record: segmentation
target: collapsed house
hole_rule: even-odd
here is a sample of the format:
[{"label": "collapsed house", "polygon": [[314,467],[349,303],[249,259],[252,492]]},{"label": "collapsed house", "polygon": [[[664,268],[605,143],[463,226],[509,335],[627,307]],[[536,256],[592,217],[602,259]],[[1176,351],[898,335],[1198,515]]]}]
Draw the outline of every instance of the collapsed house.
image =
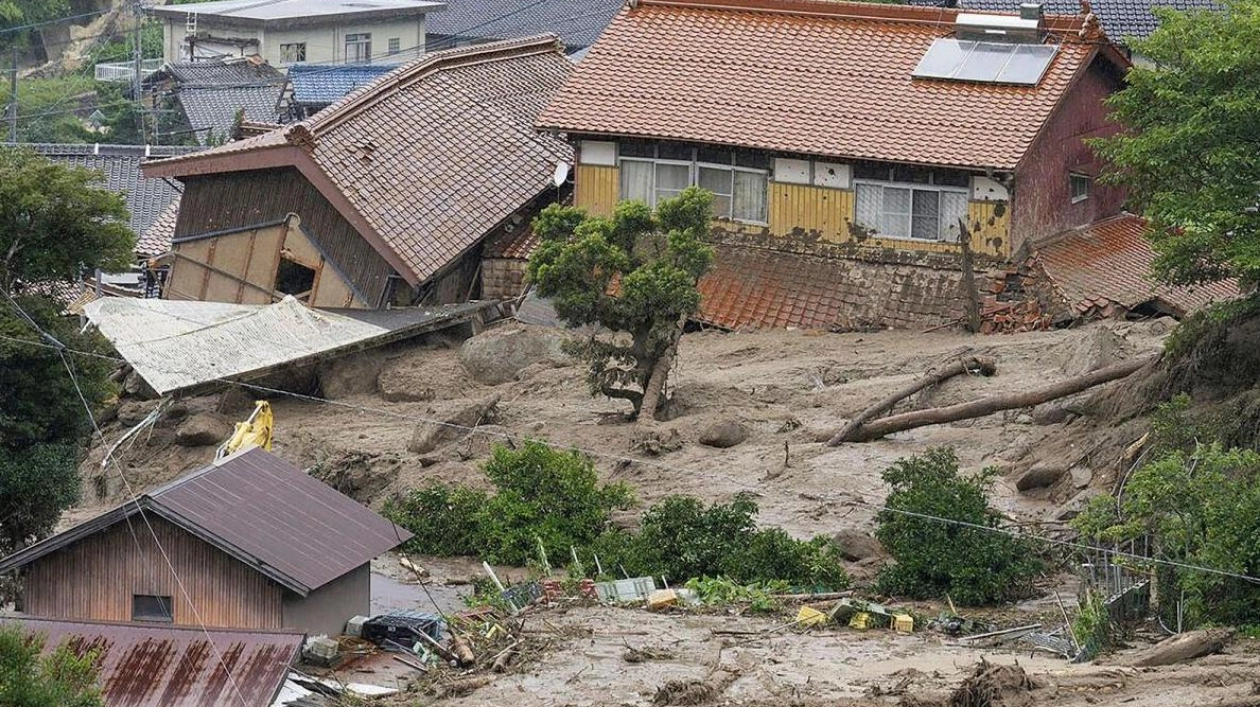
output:
[{"label": "collapsed house", "polygon": [[1128,62],[1089,16],[1044,16],[1038,6],[1026,6],[1020,15],[971,13],[957,9],[805,0],[640,0],[620,12],[537,121],[540,128],[563,134],[576,146],[575,205],[608,216],[618,200],[639,199],[651,206],[693,184],[715,193],[715,266],[701,286],[705,297],[700,319],[722,326],[899,326],[943,324],[964,314],[964,263],[973,256],[977,269],[1017,260],[1032,242],[1121,213],[1124,190],[1095,181],[1102,166],[1083,138],[1113,134],[1102,100],[1121,87]]},{"label": "collapsed house", "polygon": [[293,629],[313,635],[339,635],[350,617],[370,614],[370,560],[407,541],[412,535],[283,459],[255,447],[224,458],[83,523],[41,541],[0,560],[0,574],[20,570],[21,596],[19,611],[37,618],[143,622],[257,630]]},{"label": "collapsed house", "polygon": [[573,149],[562,140],[532,130],[539,111],[573,69],[554,37],[546,36],[485,44],[431,54],[383,76],[307,120],[200,153],[146,163],[145,175],[179,179],[185,189],[171,235],[169,298],[265,305],[291,295],[310,306],[374,309],[405,305],[462,302],[479,296],[482,243],[529,221],[540,208],[562,196],[559,176],[567,172]]}]

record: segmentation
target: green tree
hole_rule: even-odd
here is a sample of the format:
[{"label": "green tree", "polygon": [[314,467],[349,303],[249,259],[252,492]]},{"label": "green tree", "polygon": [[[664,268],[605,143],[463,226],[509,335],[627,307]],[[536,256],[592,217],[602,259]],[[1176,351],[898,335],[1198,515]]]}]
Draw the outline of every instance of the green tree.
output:
[{"label": "green tree", "polygon": [[878,580],[881,592],[918,599],[938,598],[946,595],[963,605],[980,605],[1021,598],[1031,590],[1031,583],[1046,567],[1028,542],[1001,532],[1002,516],[989,505],[988,494],[995,468],[964,476],[959,473],[957,456],[951,448],[935,448],[921,455],[900,459],[883,472],[883,478],[892,488],[877,518],[876,536],[897,562],[882,569]]},{"label": "green tree", "polygon": [[0,707],[102,707],[104,703],[97,685],[99,675],[98,654],[92,650],[81,656],[65,643],[45,655],[46,638],[37,634],[27,634],[17,622],[0,626]]},{"label": "green tree", "polygon": [[631,401],[636,418],[645,408],[649,417],[656,415],[685,317],[699,311],[700,297],[696,285],[712,262],[712,250],[704,242],[711,219],[712,194],[693,187],[659,204],[655,214],[641,202],[621,202],[611,219],[589,216],[583,210],[552,204],[533,221],[541,242],[529,261],[528,273],[540,296],[552,298],[558,315],[570,328],[596,324],[616,334],[629,334],[629,343],[614,337],[591,336],[581,352],[590,364],[588,382],[593,393]]},{"label": "green tree", "polygon": [[19,49],[27,47],[32,37],[38,37],[37,31],[31,29],[18,29],[29,25],[51,21],[66,15],[70,7],[69,0],[0,0],[0,51],[6,52],[14,47]]},{"label": "green tree", "polygon": [[1094,148],[1111,164],[1105,179],[1128,186],[1133,205],[1151,220],[1150,236],[1158,255],[1154,268],[1156,277],[1171,284],[1198,284],[1235,276],[1250,288],[1260,276],[1260,210],[1256,210],[1260,188],[1260,89],[1260,0],[1223,0],[1224,9],[1181,12],[1157,7],[1160,26],[1148,39],[1132,41],[1132,50],[1153,60],[1154,67],[1138,66],[1129,71],[1126,87],[1107,101],[1113,116],[1128,128],[1120,135],[1091,141]]},{"label": "green tree", "polygon": [[77,279],[83,272],[95,268],[126,268],[133,259],[134,236],[127,224],[128,212],[122,195],[99,188],[104,176],[96,171],[60,165],[27,150],[0,147],[0,291],[13,292],[15,280],[30,282]]}]

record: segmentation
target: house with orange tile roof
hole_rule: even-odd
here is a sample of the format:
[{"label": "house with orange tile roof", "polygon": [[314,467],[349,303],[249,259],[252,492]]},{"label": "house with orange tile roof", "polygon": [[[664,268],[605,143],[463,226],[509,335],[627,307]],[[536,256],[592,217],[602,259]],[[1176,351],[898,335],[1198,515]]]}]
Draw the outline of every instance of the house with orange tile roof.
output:
[{"label": "house with orange tile roof", "polygon": [[1084,141],[1116,132],[1102,101],[1121,86],[1129,63],[1089,16],[1046,16],[1037,5],[1025,5],[1019,14],[975,13],[957,9],[823,0],[632,0],[612,22],[536,121],[539,129],[566,137],[576,148],[575,203],[594,214],[610,214],[618,200],[635,199],[652,205],[693,184],[715,193],[714,241],[719,247],[715,270],[700,286],[706,302],[700,318],[726,327],[903,325],[950,320],[962,307],[960,263],[964,243],[980,262],[1011,262],[1031,242],[1118,214],[1126,197],[1122,189],[1096,181],[1102,165]]},{"label": "house with orange tile roof", "polygon": [[568,192],[556,183],[574,157],[570,144],[532,127],[540,111],[574,67],[553,35],[544,35],[435,52],[381,76],[306,120],[202,152],[145,163],[145,176],[179,179],[184,188],[178,212],[164,215],[162,241],[169,235],[167,298],[265,305],[291,295],[314,307],[380,309],[388,306],[460,302],[480,296],[482,245],[509,241],[524,231],[535,212]]}]

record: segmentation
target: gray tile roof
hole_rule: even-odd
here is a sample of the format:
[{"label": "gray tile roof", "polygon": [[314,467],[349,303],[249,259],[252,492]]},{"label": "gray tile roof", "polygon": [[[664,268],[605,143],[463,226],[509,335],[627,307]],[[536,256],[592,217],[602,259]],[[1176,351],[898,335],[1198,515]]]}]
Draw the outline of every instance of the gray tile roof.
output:
[{"label": "gray tile roof", "polygon": [[240,58],[219,59],[188,62],[167,63],[157,72],[146,80],[147,84],[169,79],[174,81],[181,87],[216,87],[283,83],[284,73],[271,65]]},{"label": "gray tile roof", "polygon": [[[1158,20],[1152,12],[1153,8],[1166,7],[1182,11],[1199,9],[1208,10],[1219,10],[1221,5],[1211,0],[1091,0],[1092,11],[1097,15],[1107,36],[1122,44],[1127,37],[1146,38],[1158,27]],[[1021,4],[1029,0],[960,0],[956,6],[970,10],[1005,12],[1018,12]],[[1079,15],[1081,8],[1079,0],[1041,0],[1046,14]],[[908,0],[908,4],[923,6],[948,6],[945,0]]]},{"label": "gray tile roof", "polygon": [[311,106],[326,106],[338,101],[354,90],[369,83],[398,67],[391,65],[341,65],[331,66],[298,64],[289,68],[289,79],[293,89],[292,100],[297,104]]},{"label": "gray tile roof", "polygon": [[[568,52],[592,45],[624,4],[624,0],[449,0],[445,10],[427,16],[426,32],[431,36],[436,35],[462,37],[472,39],[507,39],[546,33],[558,34]],[[430,41],[429,51],[451,48],[454,44],[449,40],[438,38]]]},{"label": "gray tile roof", "polygon": [[249,120],[275,123],[278,118],[278,107],[284,88],[282,83],[214,88],[183,87],[178,90],[176,97],[199,144],[206,145],[213,134],[215,140],[228,140],[238,110],[244,108],[244,118]]},{"label": "gray tile roof", "polygon": [[159,178],[145,179],[141,173],[140,164],[146,157],[157,158],[187,154],[198,149],[192,147],[56,144],[30,144],[25,146],[58,163],[97,170],[103,173],[105,180],[103,186],[111,191],[123,193],[131,216],[129,225],[139,238],[179,197],[180,192],[167,180]]}]

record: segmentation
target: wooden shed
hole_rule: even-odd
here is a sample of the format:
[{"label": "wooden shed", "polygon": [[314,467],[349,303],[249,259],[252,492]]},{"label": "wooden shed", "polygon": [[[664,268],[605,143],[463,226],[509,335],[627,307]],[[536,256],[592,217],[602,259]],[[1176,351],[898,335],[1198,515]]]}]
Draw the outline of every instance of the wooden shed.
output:
[{"label": "wooden shed", "polygon": [[136,621],[256,629],[297,629],[310,634],[340,634],[348,618],[370,612],[370,559],[408,540],[412,535],[277,456],[255,448],[228,457],[73,528],[46,539],[0,561],[0,572],[21,571],[23,593],[19,609],[33,616],[118,621]]}]

